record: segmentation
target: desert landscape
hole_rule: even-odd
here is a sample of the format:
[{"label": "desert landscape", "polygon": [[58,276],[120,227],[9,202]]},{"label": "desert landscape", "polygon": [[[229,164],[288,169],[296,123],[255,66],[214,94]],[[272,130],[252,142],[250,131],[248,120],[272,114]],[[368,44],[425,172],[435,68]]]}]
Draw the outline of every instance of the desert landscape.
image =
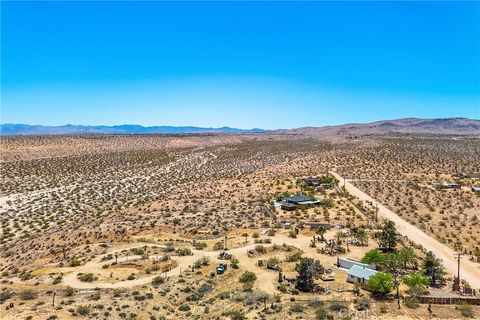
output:
[{"label": "desert landscape", "polygon": [[[479,184],[476,175],[480,166],[480,141],[478,136],[408,133],[316,135],[297,131],[293,133],[281,132],[230,134],[3,136],[1,142],[1,225],[0,233],[1,319],[296,319],[300,318],[337,319],[367,318],[372,319],[461,319],[479,315],[478,297],[480,266],[480,196],[472,187]],[[373,280],[356,282],[338,259],[372,266]],[[461,253],[460,283],[455,281],[457,268],[454,252]],[[435,304],[439,298],[461,300],[455,304]],[[461,188],[438,187],[435,183],[457,183]]]}]

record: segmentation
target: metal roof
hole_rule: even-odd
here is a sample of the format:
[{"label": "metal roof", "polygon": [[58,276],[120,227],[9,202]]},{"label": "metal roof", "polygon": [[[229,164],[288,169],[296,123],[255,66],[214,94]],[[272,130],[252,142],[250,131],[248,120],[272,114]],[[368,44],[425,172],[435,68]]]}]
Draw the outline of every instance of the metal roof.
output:
[{"label": "metal roof", "polygon": [[364,278],[367,280],[372,276],[376,274],[377,272],[376,270],[368,269],[370,268],[362,267],[357,265],[353,265],[349,270],[348,268],[347,274],[359,278]]}]

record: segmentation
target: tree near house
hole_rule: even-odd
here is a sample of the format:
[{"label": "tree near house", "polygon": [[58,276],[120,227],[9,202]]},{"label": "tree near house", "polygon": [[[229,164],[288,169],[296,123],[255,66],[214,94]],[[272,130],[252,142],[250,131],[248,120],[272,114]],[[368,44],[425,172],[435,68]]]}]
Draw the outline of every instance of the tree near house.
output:
[{"label": "tree near house", "polygon": [[398,253],[401,260],[402,260],[404,269],[408,269],[407,268],[409,265],[412,266],[412,264],[416,262],[417,256],[415,252],[412,248],[408,247],[405,247],[398,251]]},{"label": "tree near house", "polygon": [[409,290],[412,295],[418,295],[422,294],[426,292],[430,281],[428,277],[418,272],[412,272],[402,278],[402,282],[408,286]]},{"label": "tree near house", "polygon": [[315,277],[316,278],[324,272],[324,269],[319,260],[315,260],[311,258],[302,257],[295,267],[295,271],[299,273],[296,280],[296,288],[301,291],[306,292],[312,292],[315,286],[314,281]]},{"label": "tree near house", "polygon": [[385,261],[385,254],[381,253],[378,249],[373,249],[366,252],[361,260],[362,263],[369,264],[374,264],[377,266],[382,266]]},{"label": "tree near house", "polygon": [[396,290],[396,296],[398,300],[400,297],[399,289],[400,281],[400,276],[401,276],[400,272],[403,266],[403,261],[400,256],[399,253],[395,252],[396,253],[390,253],[385,256],[385,260],[383,264],[383,268],[390,274],[394,277],[394,281],[393,285]]},{"label": "tree near house", "polygon": [[367,282],[367,288],[373,292],[374,294],[383,296],[388,294],[393,289],[394,283],[394,278],[391,274],[380,272],[376,273],[376,274],[369,278]]},{"label": "tree near house", "polygon": [[360,244],[362,246],[368,245],[368,235],[364,228],[353,228],[351,232],[352,235]]},{"label": "tree near house", "polygon": [[433,252],[429,251],[426,255],[424,259],[422,268],[423,274],[429,277],[431,285],[436,285],[438,282],[443,285],[445,281],[444,277],[445,273],[441,260],[437,258]]},{"label": "tree near house", "polygon": [[396,228],[394,222],[390,220],[386,220],[378,236],[379,236],[379,243],[380,247],[386,248],[389,250],[393,250],[396,246],[398,239]]}]

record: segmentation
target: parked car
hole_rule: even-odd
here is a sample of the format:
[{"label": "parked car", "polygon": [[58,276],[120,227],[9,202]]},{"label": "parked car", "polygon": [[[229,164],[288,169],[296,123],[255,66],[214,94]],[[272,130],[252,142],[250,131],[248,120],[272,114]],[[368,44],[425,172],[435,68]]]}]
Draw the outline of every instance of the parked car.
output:
[{"label": "parked car", "polygon": [[277,265],[279,264],[274,263],[271,263],[267,264],[267,269],[278,271],[280,271],[281,270],[279,266]]},{"label": "parked car", "polygon": [[223,260],[230,260],[232,257],[232,255],[225,251],[224,251],[219,254],[218,259]]},{"label": "parked car", "polygon": [[222,274],[226,271],[227,267],[227,264],[223,263],[219,263],[216,268],[216,273],[218,274]]}]

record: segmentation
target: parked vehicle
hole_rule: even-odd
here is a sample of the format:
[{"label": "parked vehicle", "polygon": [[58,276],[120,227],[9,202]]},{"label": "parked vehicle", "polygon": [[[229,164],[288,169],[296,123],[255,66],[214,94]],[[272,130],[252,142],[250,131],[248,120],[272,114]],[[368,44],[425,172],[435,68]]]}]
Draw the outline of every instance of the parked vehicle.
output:
[{"label": "parked vehicle", "polygon": [[320,279],[321,278],[324,281],[334,281],[334,279],[333,274],[324,274],[326,275],[321,275]]},{"label": "parked vehicle", "polygon": [[278,271],[280,271],[280,266],[279,268],[278,264],[274,263],[270,263],[268,264],[267,265],[267,269]]},{"label": "parked vehicle", "polygon": [[232,257],[232,255],[225,251],[224,251],[219,254],[218,259],[223,260],[230,260]]},{"label": "parked vehicle", "polygon": [[218,274],[222,274],[226,271],[227,267],[227,264],[223,263],[219,263],[216,268],[216,273]]}]

